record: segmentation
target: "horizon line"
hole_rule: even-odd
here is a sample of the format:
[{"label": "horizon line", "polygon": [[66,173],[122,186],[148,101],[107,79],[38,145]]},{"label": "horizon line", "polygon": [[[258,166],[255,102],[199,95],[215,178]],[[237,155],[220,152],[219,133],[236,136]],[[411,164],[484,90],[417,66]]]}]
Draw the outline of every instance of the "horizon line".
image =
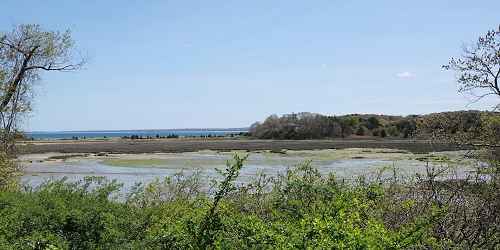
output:
[{"label": "horizon line", "polygon": [[116,132],[139,131],[198,131],[233,131],[242,131],[247,130],[250,128],[248,127],[236,127],[234,128],[179,128],[157,129],[108,129],[100,130],[96,129],[84,130],[41,130],[27,131],[23,131],[23,133],[57,133],[57,132],[61,133],[74,132],[72,133],[79,132]]}]

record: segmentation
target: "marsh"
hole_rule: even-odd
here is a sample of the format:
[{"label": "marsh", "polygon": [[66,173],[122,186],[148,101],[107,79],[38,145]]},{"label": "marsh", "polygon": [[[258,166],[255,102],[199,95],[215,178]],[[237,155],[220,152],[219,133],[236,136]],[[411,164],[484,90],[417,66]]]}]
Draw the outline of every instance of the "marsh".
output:
[{"label": "marsh", "polygon": [[310,161],[323,174],[335,174],[339,179],[352,180],[362,176],[373,178],[390,176],[395,173],[400,177],[411,176],[417,173],[425,173],[426,167],[430,166],[449,169],[449,174],[462,176],[469,172],[474,170],[474,162],[463,157],[464,151],[449,151],[419,154],[409,152],[404,150],[372,148],[351,148],[349,149],[302,150],[286,150],[278,152],[267,150],[251,152],[241,151],[218,151],[206,150],[194,152],[174,153],[120,154],[71,154],[51,153],[22,155],[19,158],[24,170],[21,180],[23,184],[36,186],[46,181],[58,179],[65,177],[70,181],[77,181],[82,179],[86,176],[103,176],[110,180],[116,180],[125,185],[122,191],[126,192],[135,182],[148,183],[158,178],[163,178],[181,172],[189,176],[197,170],[207,186],[211,179],[218,178],[216,168],[223,169],[226,161],[230,159],[233,154],[250,154],[237,182],[247,183],[258,174],[264,174],[268,176],[275,176],[289,168],[306,161]]}]

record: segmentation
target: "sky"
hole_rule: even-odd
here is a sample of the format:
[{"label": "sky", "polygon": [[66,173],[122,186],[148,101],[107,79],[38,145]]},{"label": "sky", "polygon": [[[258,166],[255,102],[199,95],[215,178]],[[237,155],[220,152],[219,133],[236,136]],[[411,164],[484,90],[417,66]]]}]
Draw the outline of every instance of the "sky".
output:
[{"label": "sky", "polygon": [[468,109],[490,109],[497,100],[491,99],[471,105],[469,97],[457,93],[455,74],[441,69],[451,56],[459,56],[464,45],[472,43],[481,35],[500,24],[500,1],[365,1],[305,0],[199,1],[182,0],[174,1],[94,1],[45,1],[1,0],[0,31],[8,31],[18,24],[36,23],[48,30],[71,30],[77,49],[88,58],[87,65],[78,72],[43,72],[41,81],[35,85],[34,111],[25,119],[23,127],[31,131],[185,128],[245,127],[270,115],[297,112],[312,112],[333,115],[353,113],[367,113],[405,115]]}]

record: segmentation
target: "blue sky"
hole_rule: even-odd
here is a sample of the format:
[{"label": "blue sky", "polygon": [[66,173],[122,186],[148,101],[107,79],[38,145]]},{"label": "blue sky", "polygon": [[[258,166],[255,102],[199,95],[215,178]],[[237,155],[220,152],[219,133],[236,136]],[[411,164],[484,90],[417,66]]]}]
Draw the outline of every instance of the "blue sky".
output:
[{"label": "blue sky", "polygon": [[87,54],[90,60],[83,71],[68,73],[47,73],[36,87],[34,112],[26,120],[24,127],[29,130],[137,129],[142,128],[244,127],[269,115],[305,111],[329,114],[363,113],[412,114],[468,109],[489,109],[496,99],[470,105],[467,98],[458,94],[453,72],[442,72],[440,67],[452,56],[459,55],[462,46],[500,23],[500,1],[294,1],[290,0],[220,1],[43,1],[2,0],[0,30],[7,31],[19,23],[37,23],[50,30],[71,29],[79,50]]}]

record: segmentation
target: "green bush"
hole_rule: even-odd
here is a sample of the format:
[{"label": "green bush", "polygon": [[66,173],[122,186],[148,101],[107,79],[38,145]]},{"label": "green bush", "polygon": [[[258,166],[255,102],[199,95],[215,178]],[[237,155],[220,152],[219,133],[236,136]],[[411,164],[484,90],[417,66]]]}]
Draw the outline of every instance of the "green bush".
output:
[{"label": "green bush", "polygon": [[7,156],[4,152],[0,152],[0,191],[16,190],[18,187],[18,182],[17,178],[20,172],[19,173],[19,168],[17,164]]},{"label": "green bush", "polygon": [[144,212],[119,202],[114,202],[108,199],[110,194],[117,190],[118,186],[114,183],[105,183],[101,180],[89,179],[81,183],[67,183],[63,180],[44,184],[38,189],[25,192],[0,192],[0,241],[5,245],[9,245],[16,249],[44,249],[52,245],[60,248],[83,249],[110,248],[112,246],[133,246],[142,236],[143,225],[146,221]]},{"label": "green bush", "polygon": [[186,175],[180,174],[153,182],[145,186],[137,185],[127,197],[114,195],[121,185],[98,178],[89,178],[77,183],[70,183],[65,180],[46,183],[37,188],[24,191],[0,191],[0,249],[277,249],[389,249],[412,248],[499,248],[498,211],[498,186],[490,181],[484,180],[473,182],[441,182],[430,170],[427,176],[417,176],[416,181],[407,183],[395,179],[369,181],[363,178],[353,181],[337,180],[334,175],[323,176],[307,161],[275,177],[270,177],[260,174],[247,185],[235,185],[236,180],[246,157],[236,157],[221,174],[224,180],[214,183],[214,192],[208,194],[202,191],[199,174]]}]

